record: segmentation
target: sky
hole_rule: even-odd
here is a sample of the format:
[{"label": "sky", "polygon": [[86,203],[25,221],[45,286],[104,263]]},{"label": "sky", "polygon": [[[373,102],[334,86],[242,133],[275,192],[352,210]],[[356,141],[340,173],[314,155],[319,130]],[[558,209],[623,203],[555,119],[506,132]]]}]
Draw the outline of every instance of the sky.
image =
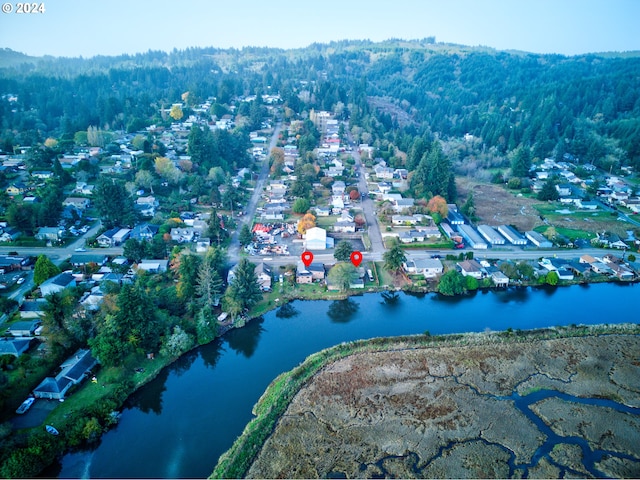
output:
[{"label": "sky", "polygon": [[47,55],[73,57],[82,56],[130,54],[156,50],[166,51],[196,47],[241,48],[245,46],[262,46],[284,48],[301,48],[315,42],[326,43],[336,40],[353,39],[385,40],[390,38],[417,39],[434,36],[438,42],[475,46],[486,46],[501,50],[513,49],[536,53],[554,53],[569,55],[598,52],[640,50],[640,36],[637,23],[640,18],[640,0],[266,0],[43,0],[45,13],[16,14],[17,2],[1,0],[3,12],[11,6],[12,13],[0,13],[0,46],[35,56]]}]

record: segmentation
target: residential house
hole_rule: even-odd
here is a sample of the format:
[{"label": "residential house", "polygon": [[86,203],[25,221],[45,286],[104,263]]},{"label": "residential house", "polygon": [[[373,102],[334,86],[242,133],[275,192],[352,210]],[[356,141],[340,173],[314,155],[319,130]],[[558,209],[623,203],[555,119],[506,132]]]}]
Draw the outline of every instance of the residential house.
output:
[{"label": "residential house", "polygon": [[36,235],[35,233],[35,238],[41,240],[58,241],[62,239],[64,232],[65,231],[58,227],[42,227],[38,229]]},{"label": "residential house", "polygon": [[52,171],[33,171],[30,176],[43,180],[53,178],[54,174]]},{"label": "residential house", "polygon": [[124,228],[114,228],[109,230],[108,230],[99,236],[96,239],[100,247],[113,247],[118,246],[125,242],[129,235],[132,229]]},{"label": "residential house", "polygon": [[503,286],[506,287],[508,286],[510,281],[509,277],[499,270],[498,270],[491,272],[491,278],[495,286],[501,287]]},{"label": "residential house", "polygon": [[0,242],[10,242],[14,241],[22,235],[21,231],[14,227],[5,227],[0,235]]},{"label": "residential house", "polygon": [[90,205],[90,199],[82,197],[67,197],[63,202],[63,206],[68,206],[73,207],[81,211],[86,210]]},{"label": "residential house", "polygon": [[211,245],[211,239],[207,237],[199,237],[196,243],[196,252],[201,253],[203,253],[207,251],[207,250]]},{"label": "residential house", "polygon": [[563,196],[567,196],[571,195],[572,189],[572,188],[570,184],[558,184],[554,186],[556,190],[561,197]]},{"label": "residential house", "polygon": [[155,197],[151,195],[137,198],[135,206],[136,210],[144,217],[153,217],[159,204]]},{"label": "residential house", "polygon": [[402,213],[414,207],[415,201],[413,198],[403,198],[395,201],[393,207],[394,211],[398,213]]},{"label": "residential house", "polygon": [[0,338],[0,356],[5,355],[9,355],[13,356],[18,357],[29,349],[30,345],[33,340],[32,338]]},{"label": "residential house", "polygon": [[15,322],[8,327],[7,332],[14,337],[31,337],[35,335],[36,331],[41,325],[41,320],[27,320],[25,321],[21,321]]},{"label": "residential house", "polygon": [[419,220],[415,216],[411,215],[392,215],[391,219],[393,225],[398,226],[412,226],[417,224]]},{"label": "residential house", "polygon": [[607,266],[612,270],[614,275],[619,279],[625,281],[630,281],[634,279],[635,273],[630,268],[623,264],[612,263],[608,263]]},{"label": "residential house", "polygon": [[484,270],[482,266],[477,261],[473,259],[469,259],[457,263],[457,267],[458,266],[463,276],[471,276],[477,279],[481,279],[484,275]]},{"label": "residential house", "polygon": [[332,197],[332,213],[336,215],[341,213],[341,212],[345,207],[345,205],[342,197]]},{"label": "residential house", "polygon": [[180,243],[186,243],[194,241],[195,235],[195,229],[192,227],[182,227],[178,228],[172,228],[170,231],[171,240]]},{"label": "residential house", "polygon": [[405,243],[424,242],[425,238],[425,234],[417,230],[411,230],[398,233],[398,238],[400,242]]},{"label": "residential house", "polygon": [[378,190],[383,194],[388,194],[391,190],[393,188],[391,183],[387,182],[379,182],[378,185]]},{"label": "residential house", "polygon": [[342,221],[338,221],[334,224],[333,229],[334,232],[347,233],[355,233],[356,228],[356,224],[354,222]]},{"label": "residential house", "polygon": [[344,181],[335,181],[332,185],[331,187],[332,191],[332,195],[337,196],[341,196],[345,195],[346,185]]},{"label": "residential house", "polygon": [[425,238],[429,239],[433,238],[434,239],[441,238],[441,233],[438,227],[434,225],[429,226],[416,226],[415,229],[416,230],[424,235]]},{"label": "residential house", "polygon": [[108,260],[108,255],[87,253],[85,254],[75,254],[71,255],[70,260],[71,265],[76,268],[79,268],[89,264],[93,264],[97,265],[102,266],[106,264]]},{"label": "residential house", "polygon": [[45,312],[44,308],[48,303],[46,299],[37,299],[35,300],[26,300],[20,305],[19,310],[19,314],[21,319],[26,320],[39,320],[44,316]]},{"label": "residential house", "polygon": [[14,182],[9,185],[6,189],[6,193],[11,196],[21,195],[25,193],[28,189],[27,185],[21,182]]},{"label": "residential house", "polygon": [[47,280],[40,285],[41,296],[45,297],[51,294],[59,292],[67,288],[76,287],[76,282],[75,278],[70,272],[63,272]]},{"label": "residential house", "polygon": [[380,164],[376,164],[378,165],[375,165],[373,171],[374,169],[375,176],[379,179],[390,180],[394,178],[394,169],[384,166]]},{"label": "residential house", "polygon": [[426,278],[434,278],[443,273],[443,267],[442,262],[438,259],[413,259],[409,258],[403,263],[403,267],[406,272],[417,275],[422,275]]},{"label": "residential house", "polygon": [[98,362],[91,354],[90,350],[82,348],[60,365],[61,371],[56,377],[46,377],[34,390],[34,396],[37,398],[63,400],[67,391],[74,385],[81,383],[89,372]]},{"label": "residential house", "polygon": [[262,291],[270,291],[272,283],[272,269],[263,262],[257,264],[254,270],[257,277],[258,282]]},{"label": "residential house", "polygon": [[135,267],[136,270],[140,270],[152,273],[159,273],[167,271],[168,267],[169,260],[149,259],[142,259]]},{"label": "residential house", "polygon": [[159,226],[147,223],[143,223],[135,226],[131,231],[129,237],[139,241],[151,241],[156,234],[157,234],[159,230]]},{"label": "residential house", "polygon": [[315,207],[314,209],[317,217],[328,217],[331,213],[331,209],[328,207]]},{"label": "residential house", "polygon": [[624,249],[628,248],[628,245],[620,239],[619,235],[609,232],[597,232],[597,239],[592,239],[592,243],[598,243],[602,244],[602,246],[610,248]]}]

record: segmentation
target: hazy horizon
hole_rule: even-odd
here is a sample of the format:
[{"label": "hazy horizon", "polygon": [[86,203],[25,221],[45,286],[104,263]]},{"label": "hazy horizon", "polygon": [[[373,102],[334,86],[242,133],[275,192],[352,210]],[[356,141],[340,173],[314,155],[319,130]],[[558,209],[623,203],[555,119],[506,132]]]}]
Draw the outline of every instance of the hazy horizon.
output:
[{"label": "hazy horizon", "polygon": [[324,44],[344,40],[369,40],[376,42],[392,39],[410,40],[434,37],[438,43],[488,47],[498,50],[514,50],[542,54],[579,55],[589,53],[640,51],[640,35],[635,34],[636,19],[640,17],[640,2],[632,0],[565,0],[560,2],[544,0],[528,3],[509,0],[394,0],[351,0],[347,2],[327,0],[319,4],[302,4],[288,0],[277,0],[267,3],[251,0],[230,4],[205,0],[189,0],[178,4],[162,0],[152,3],[117,1],[88,3],[78,0],[44,1],[45,13],[18,14],[14,12],[0,15],[0,46],[31,56],[86,57],[144,53],[150,50],[170,52],[174,49],[264,47],[286,49],[304,48],[314,43]]}]

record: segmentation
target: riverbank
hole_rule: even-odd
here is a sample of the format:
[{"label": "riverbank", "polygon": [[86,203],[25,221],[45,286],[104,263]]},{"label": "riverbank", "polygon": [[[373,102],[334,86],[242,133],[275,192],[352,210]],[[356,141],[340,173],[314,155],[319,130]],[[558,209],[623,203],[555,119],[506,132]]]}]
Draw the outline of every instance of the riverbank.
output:
[{"label": "riverbank", "polygon": [[[244,477],[255,460],[268,451],[264,461],[276,468],[285,468],[280,471],[253,469],[255,475],[271,478],[281,475],[288,477],[326,476],[337,471],[329,470],[320,472],[287,470],[278,455],[280,446],[286,450],[285,458],[298,459],[294,462],[299,468],[303,464],[302,459],[308,452],[297,451],[289,439],[282,445],[270,444],[266,447],[265,443],[285,414],[287,419],[306,418],[304,414],[287,414],[291,400],[303,395],[302,390],[312,389],[320,372],[329,372],[335,385],[341,370],[336,366],[344,359],[355,355],[400,354],[415,357],[420,355],[430,359],[443,353],[450,356],[452,349],[462,353],[473,348],[477,355],[462,355],[457,357],[459,366],[465,372],[481,366],[480,373],[485,376],[483,382],[475,381],[482,389],[498,388],[498,395],[505,395],[518,384],[522,395],[541,387],[534,382],[527,383],[516,379],[517,375],[508,374],[509,370],[501,369],[486,372],[481,369],[491,370],[502,362],[491,361],[487,364],[473,359],[492,357],[498,351],[511,347],[511,356],[524,350],[535,352],[542,343],[551,341],[560,342],[560,347],[556,346],[551,355],[539,357],[537,364],[546,365],[549,370],[539,378],[554,378],[550,373],[560,361],[554,359],[563,355],[571,339],[588,337],[596,339],[609,338],[613,335],[621,335],[632,339],[632,343],[637,346],[637,336],[640,332],[639,325],[619,325],[612,326],[572,327],[544,329],[529,331],[508,331],[496,333],[431,336],[424,335],[396,338],[381,338],[368,341],[348,342],[309,356],[301,365],[275,379],[254,407],[256,418],[251,421],[229,451],[222,455],[211,477]],[[381,420],[369,418],[379,407],[361,405],[355,408],[351,403],[351,413],[336,414],[341,418],[350,418],[349,422],[365,421],[361,428],[366,429]],[[305,447],[317,446],[316,456],[329,459],[343,456],[345,452],[336,453],[333,449],[335,443],[323,444],[322,440],[314,441],[310,430],[300,425],[291,431],[304,432],[305,436],[311,436]],[[366,388],[354,380],[353,375],[345,373],[345,382],[341,382],[345,388],[356,389]],[[342,428],[327,426],[315,425],[318,432],[339,432]],[[560,388],[562,382],[549,380],[546,384],[542,383],[545,388]],[[330,402],[325,398],[317,404],[325,408],[337,402],[339,396]],[[399,361],[391,362],[373,362],[376,367],[397,365]],[[603,395],[620,400],[620,389],[616,387],[616,395],[610,391]],[[417,364],[423,370],[432,360],[425,359]],[[597,361],[590,356],[594,350],[589,350],[584,357],[589,361]],[[340,470],[348,476],[354,476],[357,472]],[[412,476],[411,471],[404,471],[404,475],[395,471],[399,476]],[[601,348],[598,360],[607,352],[607,348]],[[521,361],[520,365],[535,365],[536,362]],[[443,372],[430,372],[437,377],[447,375]],[[369,390],[365,397],[370,399],[375,395]],[[403,381],[394,378],[393,383],[400,385]],[[565,372],[564,377],[572,378],[571,372]],[[402,457],[404,453],[396,450],[396,456]],[[310,405],[306,404],[303,411],[309,411]],[[457,368],[454,363],[448,363],[450,368]],[[546,470],[547,475],[554,476],[551,470]],[[317,453],[326,447],[327,453]],[[373,466],[370,475],[377,474]],[[487,378],[494,374],[493,383]],[[408,414],[404,413],[397,416],[404,418]],[[370,412],[361,417],[363,411]],[[314,404],[320,399],[314,397]],[[375,388],[368,384],[367,388]],[[638,399],[636,407],[640,407]],[[594,386],[585,384],[589,388]]]}]

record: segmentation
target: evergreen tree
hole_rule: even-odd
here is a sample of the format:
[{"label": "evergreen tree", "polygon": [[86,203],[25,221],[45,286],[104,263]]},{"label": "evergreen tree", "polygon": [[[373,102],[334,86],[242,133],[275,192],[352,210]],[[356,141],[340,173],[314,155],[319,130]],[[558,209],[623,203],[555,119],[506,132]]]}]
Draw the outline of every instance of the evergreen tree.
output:
[{"label": "evergreen tree", "polygon": [[515,177],[526,177],[529,173],[531,165],[530,151],[527,147],[519,146],[514,152],[511,162],[512,175]]},{"label": "evergreen tree", "polygon": [[255,271],[255,264],[251,263],[248,259],[242,257],[235,270],[235,274],[233,279],[227,290],[226,296],[233,300],[233,302],[238,304],[242,311],[248,310],[262,299],[262,294]]},{"label": "evergreen tree", "polygon": [[352,245],[349,241],[345,240],[341,240],[336,246],[334,252],[334,258],[341,262],[346,262],[350,261],[350,256],[353,251]]},{"label": "evergreen tree", "polygon": [[386,251],[383,255],[384,264],[384,268],[391,272],[397,272],[401,269],[403,264],[406,260],[406,256],[399,243],[397,241],[390,250]]},{"label": "evergreen tree", "polygon": [[465,202],[461,208],[461,212],[471,220],[475,219],[475,214],[476,210],[474,198],[472,193],[470,193]]},{"label": "evergreen tree", "polygon": [[239,237],[238,238],[240,245],[245,246],[249,245],[252,241],[253,239],[253,235],[248,225],[247,224],[243,224],[239,233]]},{"label": "evergreen tree", "polygon": [[554,201],[559,198],[559,193],[555,187],[556,183],[553,178],[548,178],[545,182],[542,188],[537,196],[538,200],[545,201],[550,201],[548,200]]},{"label": "evergreen tree", "polygon": [[37,259],[34,268],[34,274],[33,279],[36,286],[38,286],[48,279],[60,273],[60,269],[45,255],[40,255]]},{"label": "evergreen tree", "polygon": [[127,191],[123,183],[107,178],[103,178],[98,184],[94,191],[94,202],[105,228],[110,229],[116,227],[134,226],[135,221],[135,213],[133,200]]}]

